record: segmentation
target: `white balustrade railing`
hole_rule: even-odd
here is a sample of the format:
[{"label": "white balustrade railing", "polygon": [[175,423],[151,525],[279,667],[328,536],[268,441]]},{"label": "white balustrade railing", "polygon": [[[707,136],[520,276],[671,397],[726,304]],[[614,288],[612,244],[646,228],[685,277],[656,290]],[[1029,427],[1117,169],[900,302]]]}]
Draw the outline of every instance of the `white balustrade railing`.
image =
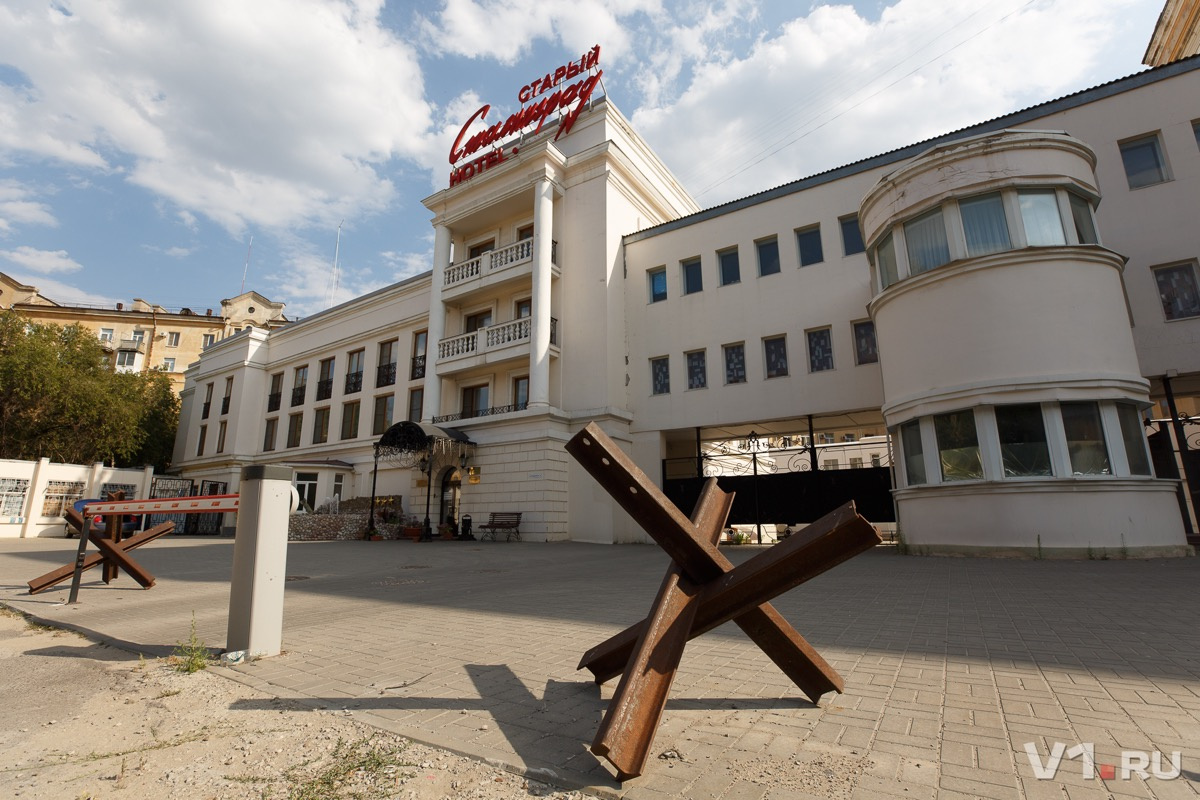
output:
[{"label": "white balustrade railing", "polygon": [[439,359],[445,359],[468,355],[477,352],[479,331],[475,331],[439,341]]},{"label": "white balustrade railing", "polygon": [[443,285],[448,287],[478,277],[483,274],[531,261],[532,257],[532,239],[525,239],[510,245],[484,253],[479,256],[457,264],[450,264],[444,272]]},{"label": "white balustrade railing", "polygon": [[509,344],[531,340],[531,321],[529,317],[519,319],[486,327],[486,347],[490,349],[505,346]]}]

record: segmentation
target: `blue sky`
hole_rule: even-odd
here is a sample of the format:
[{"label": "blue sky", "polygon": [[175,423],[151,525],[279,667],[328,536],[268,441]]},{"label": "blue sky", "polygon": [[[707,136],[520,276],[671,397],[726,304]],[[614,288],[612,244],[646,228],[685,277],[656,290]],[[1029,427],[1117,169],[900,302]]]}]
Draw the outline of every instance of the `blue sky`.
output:
[{"label": "blue sky", "polygon": [[[431,219],[420,200],[447,185],[449,146],[464,121],[484,102],[500,120],[517,109],[517,89],[599,44],[606,92],[703,207],[710,206],[1138,71],[1163,0],[868,0],[845,5],[759,0],[581,0],[553,3],[538,0],[51,0],[1,0],[0,5],[0,270],[61,301],[108,303],[140,297],[169,307],[214,308],[240,291],[249,253],[247,288],[287,303],[288,315],[303,316],[430,268]],[[342,227],[336,285],[331,269],[339,223]]]}]

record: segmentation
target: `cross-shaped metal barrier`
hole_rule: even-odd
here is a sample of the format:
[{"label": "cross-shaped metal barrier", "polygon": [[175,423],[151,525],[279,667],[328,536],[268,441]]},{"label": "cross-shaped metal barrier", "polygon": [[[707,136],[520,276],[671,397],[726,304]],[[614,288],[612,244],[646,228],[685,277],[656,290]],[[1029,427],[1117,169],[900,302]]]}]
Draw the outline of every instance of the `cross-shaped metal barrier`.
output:
[{"label": "cross-shaped metal barrier", "polygon": [[[162,513],[181,514],[238,511],[239,495],[213,495],[153,500],[122,500],[119,492],[108,500],[86,504],[81,515],[72,508],[66,512],[67,523],[80,530],[80,540],[74,564],[61,567],[28,582],[30,595],[44,591],[68,579],[73,578],[68,602],[76,603],[82,572],[102,564],[105,584],[115,579],[122,568],[145,589],[155,585],[155,577],[130,556],[130,551],[174,531],[174,523],[168,521],[122,541],[120,521],[123,516],[131,514]],[[105,530],[92,528],[92,519],[98,516],[105,518]],[[89,541],[96,545],[99,554],[86,555],[86,548]]]},{"label": "cross-shaped metal barrier", "polygon": [[732,619],[815,704],[828,691],[841,692],[844,685],[839,675],[770,604],[769,600],[881,542],[877,530],[848,503],[796,534],[735,568],[715,546],[731,507],[733,494],[720,491],[715,479],[709,479],[689,521],[595,423],[590,423],[567,443],[566,449],[673,559],[647,618],[585,653],[579,668],[589,668],[598,683],[622,675],[591,749],[614,765],[619,781],[640,776],[686,642]]}]

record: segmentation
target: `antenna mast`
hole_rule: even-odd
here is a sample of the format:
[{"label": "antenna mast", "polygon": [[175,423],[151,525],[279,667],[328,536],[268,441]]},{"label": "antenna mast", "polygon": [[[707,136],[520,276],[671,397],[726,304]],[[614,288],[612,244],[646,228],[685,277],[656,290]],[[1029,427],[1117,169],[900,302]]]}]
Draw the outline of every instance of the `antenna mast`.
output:
[{"label": "antenna mast", "polygon": [[339,282],[339,270],[338,261],[340,246],[340,236],[344,220],[339,222],[337,230],[337,236],[335,244],[335,252],[333,261],[332,278],[332,285],[329,296],[328,305],[332,307],[338,286]]},{"label": "antenna mast", "polygon": [[253,235],[251,235],[247,252],[240,292],[238,293],[240,294],[245,292],[245,286],[251,254],[253,242]]}]

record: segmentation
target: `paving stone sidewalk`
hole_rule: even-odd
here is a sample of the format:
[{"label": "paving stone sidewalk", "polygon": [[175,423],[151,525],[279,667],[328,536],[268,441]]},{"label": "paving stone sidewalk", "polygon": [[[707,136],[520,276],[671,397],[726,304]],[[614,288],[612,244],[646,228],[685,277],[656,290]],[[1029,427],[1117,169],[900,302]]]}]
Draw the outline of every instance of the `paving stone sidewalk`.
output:
[{"label": "paving stone sidewalk", "polygon": [[[1065,562],[902,557],[880,547],[779,598],[775,605],[845,677],[847,691],[812,706],[735,626],[727,625],[688,644],[644,777],[621,784],[587,749],[616,682],[598,688],[576,666],[583,651],[645,615],[666,566],[666,557],[653,546],[387,541],[290,544],[282,656],[221,671],[274,694],[351,712],[380,727],[598,795],[640,798],[1070,798],[1200,796],[1200,559]],[[136,551],[136,556],[159,580],[146,592],[125,575],[108,587],[89,572],[77,606],[65,606],[66,588],[30,597],[24,582],[73,559],[75,541],[0,539],[0,603],[132,649],[162,656],[188,636],[193,614],[198,635],[214,648],[224,645],[233,546],[230,539],[171,537]],[[1183,774],[1177,779],[1120,777],[1121,751],[1165,752],[1181,752]],[[1063,756],[1054,779],[1039,780],[1024,746],[1032,741],[1041,768],[1053,747],[1093,743],[1098,772],[1113,778],[1087,777],[1082,757]],[[755,554],[755,547],[725,550],[736,564]]]}]

